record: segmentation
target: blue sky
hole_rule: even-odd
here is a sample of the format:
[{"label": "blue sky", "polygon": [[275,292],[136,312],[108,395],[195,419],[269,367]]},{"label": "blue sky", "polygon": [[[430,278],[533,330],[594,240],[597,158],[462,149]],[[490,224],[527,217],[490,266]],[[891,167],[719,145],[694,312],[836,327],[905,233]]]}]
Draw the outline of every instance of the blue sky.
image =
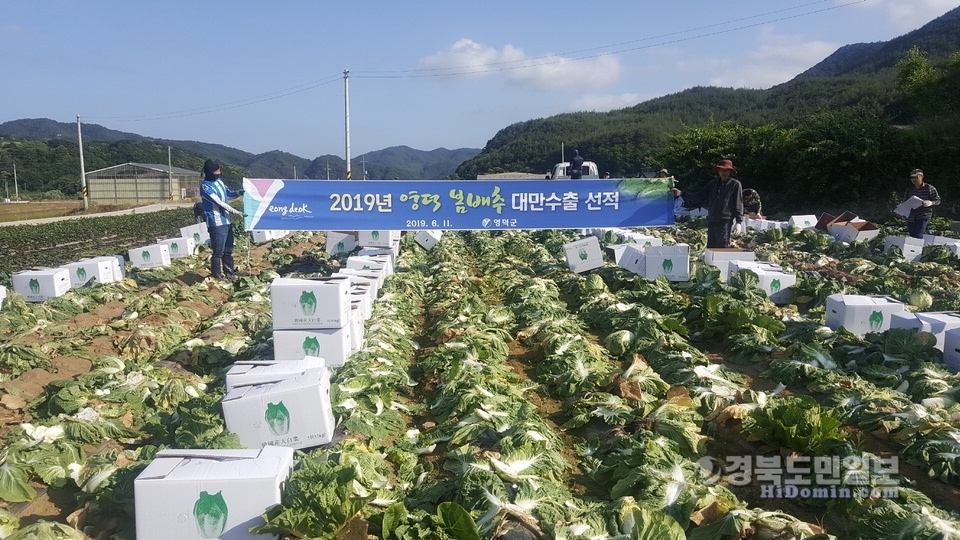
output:
[{"label": "blue sky", "polygon": [[152,137],[217,143],[254,153],[281,150],[309,159],[326,154],[345,156],[344,70],[349,70],[350,156],[401,144],[419,149],[482,147],[501,129],[513,123],[574,111],[609,111],[700,85],[763,88],[785,82],[846,44],[889,40],[917,28],[957,6],[957,0],[599,0],[589,2],[560,0],[285,1],[211,0],[147,2],[124,0],[0,0],[0,122],[24,118],[49,118],[63,122],[82,121]]}]

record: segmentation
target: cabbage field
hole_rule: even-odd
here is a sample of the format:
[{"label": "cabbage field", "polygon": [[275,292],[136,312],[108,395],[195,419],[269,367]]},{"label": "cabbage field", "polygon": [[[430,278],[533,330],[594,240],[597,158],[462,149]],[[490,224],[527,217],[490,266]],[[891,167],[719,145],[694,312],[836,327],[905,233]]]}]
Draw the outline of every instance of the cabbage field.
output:
[{"label": "cabbage field", "polygon": [[[824,327],[826,297],[837,292],[890,295],[921,311],[960,311],[960,259],[941,245],[926,247],[919,263],[883,250],[883,235],[904,235],[903,224],[887,225],[877,239],[844,245],[815,230],[750,231],[735,242],[798,275],[793,304],[771,304],[752,272],[742,271],[723,283],[716,268],[701,263],[707,224],[700,218],[642,232],[691,246],[690,282],[645,279],[613,264],[579,275],[567,268],[563,246],[584,236],[576,230],[447,232],[430,252],[403,235],[396,269],[380,290],[361,350],[333,372],[331,399],[338,426],[334,443],[299,454],[280,506],[268,510],[255,532],[286,538],[506,539],[960,539],[960,375],[947,370],[933,334],[899,329],[861,336]],[[85,287],[38,305],[11,293],[0,311],[0,538],[134,538],[133,481],[161,448],[240,448],[239,438],[226,429],[220,406],[225,371],[237,360],[273,358],[270,283],[275,277],[330,275],[347,259],[324,253],[324,233],[300,232],[263,244],[237,243],[239,277],[233,283],[208,279],[205,250],[160,269],[130,269],[125,281]],[[800,479],[796,496],[777,477]],[[934,222],[932,233],[948,234],[946,224]],[[602,245],[619,240],[607,232]]]}]

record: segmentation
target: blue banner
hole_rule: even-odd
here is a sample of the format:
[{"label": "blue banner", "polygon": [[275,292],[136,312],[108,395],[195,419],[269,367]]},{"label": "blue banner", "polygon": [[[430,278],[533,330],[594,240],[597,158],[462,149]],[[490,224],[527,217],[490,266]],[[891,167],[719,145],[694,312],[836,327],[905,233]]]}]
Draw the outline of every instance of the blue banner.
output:
[{"label": "blue banner", "polygon": [[671,193],[672,179],[511,180],[435,180],[347,181],[257,179],[243,178],[245,226],[247,230],[415,230],[570,229],[575,228],[665,226],[674,224],[674,198]]}]

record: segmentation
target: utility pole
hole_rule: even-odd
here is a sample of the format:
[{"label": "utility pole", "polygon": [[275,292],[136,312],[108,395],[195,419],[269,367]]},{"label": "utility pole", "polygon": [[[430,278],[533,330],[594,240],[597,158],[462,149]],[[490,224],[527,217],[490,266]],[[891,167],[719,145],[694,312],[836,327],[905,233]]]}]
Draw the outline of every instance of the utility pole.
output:
[{"label": "utility pole", "polygon": [[14,177],[15,189],[15,201],[19,201],[18,187],[17,178],[16,163],[14,159],[13,164]]},{"label": "utility pole", "polygon": [[297,178],[297,173],[296,166],[293,166],[294,178],[295,181]]},{"label": "utility pole", "polygon": [[365,156],[361,158],[362,170],[363,176],[363,180],[367,180],[367,175],[365,167]]},{"label": "utility pole", "polygon": [[77,118],[78,140],[81,174],[81,189],[83,200],[83,208],[86,212],[88,208],[88,195],[85,174],[85,170],[83,153],[82,138],[80,115],[78,113]]},{"label": "utility pole", "polygon": [[171,148],[172,147],[168,146],[168,170],[169,192],[169,200],[173,200],[174,195],[173,188],[172,161],[171,156]]},{"label": "utility pole", "polygon": [[349,70],[344,70],[345,111],[345,142],[346,176],[346,180],[352,180],[350,149],[350,135],[349,112],[349,88],[348,84],[349,78]]},{"label": "utility pole", "polygon": [[327,180],[330,180],[330,170],[329,161],[327,161],[326,164],[326,166]]}]

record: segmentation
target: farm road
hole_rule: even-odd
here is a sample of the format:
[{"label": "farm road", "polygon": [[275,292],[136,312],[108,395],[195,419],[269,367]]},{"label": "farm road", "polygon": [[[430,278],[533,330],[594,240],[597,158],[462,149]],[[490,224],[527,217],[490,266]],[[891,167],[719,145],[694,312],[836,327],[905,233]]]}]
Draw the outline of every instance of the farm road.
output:
[{"label": "farm road", "polygon": [[50,223],[64,220],[123,215],[140,214],[193,206],[194,202],[186,202],[182,203],[160,203],[123,210],[107,212],[87,214],[82,214],[26,220],[7,222],[0,222],[0,226],[31,225],[36,225]]}]

